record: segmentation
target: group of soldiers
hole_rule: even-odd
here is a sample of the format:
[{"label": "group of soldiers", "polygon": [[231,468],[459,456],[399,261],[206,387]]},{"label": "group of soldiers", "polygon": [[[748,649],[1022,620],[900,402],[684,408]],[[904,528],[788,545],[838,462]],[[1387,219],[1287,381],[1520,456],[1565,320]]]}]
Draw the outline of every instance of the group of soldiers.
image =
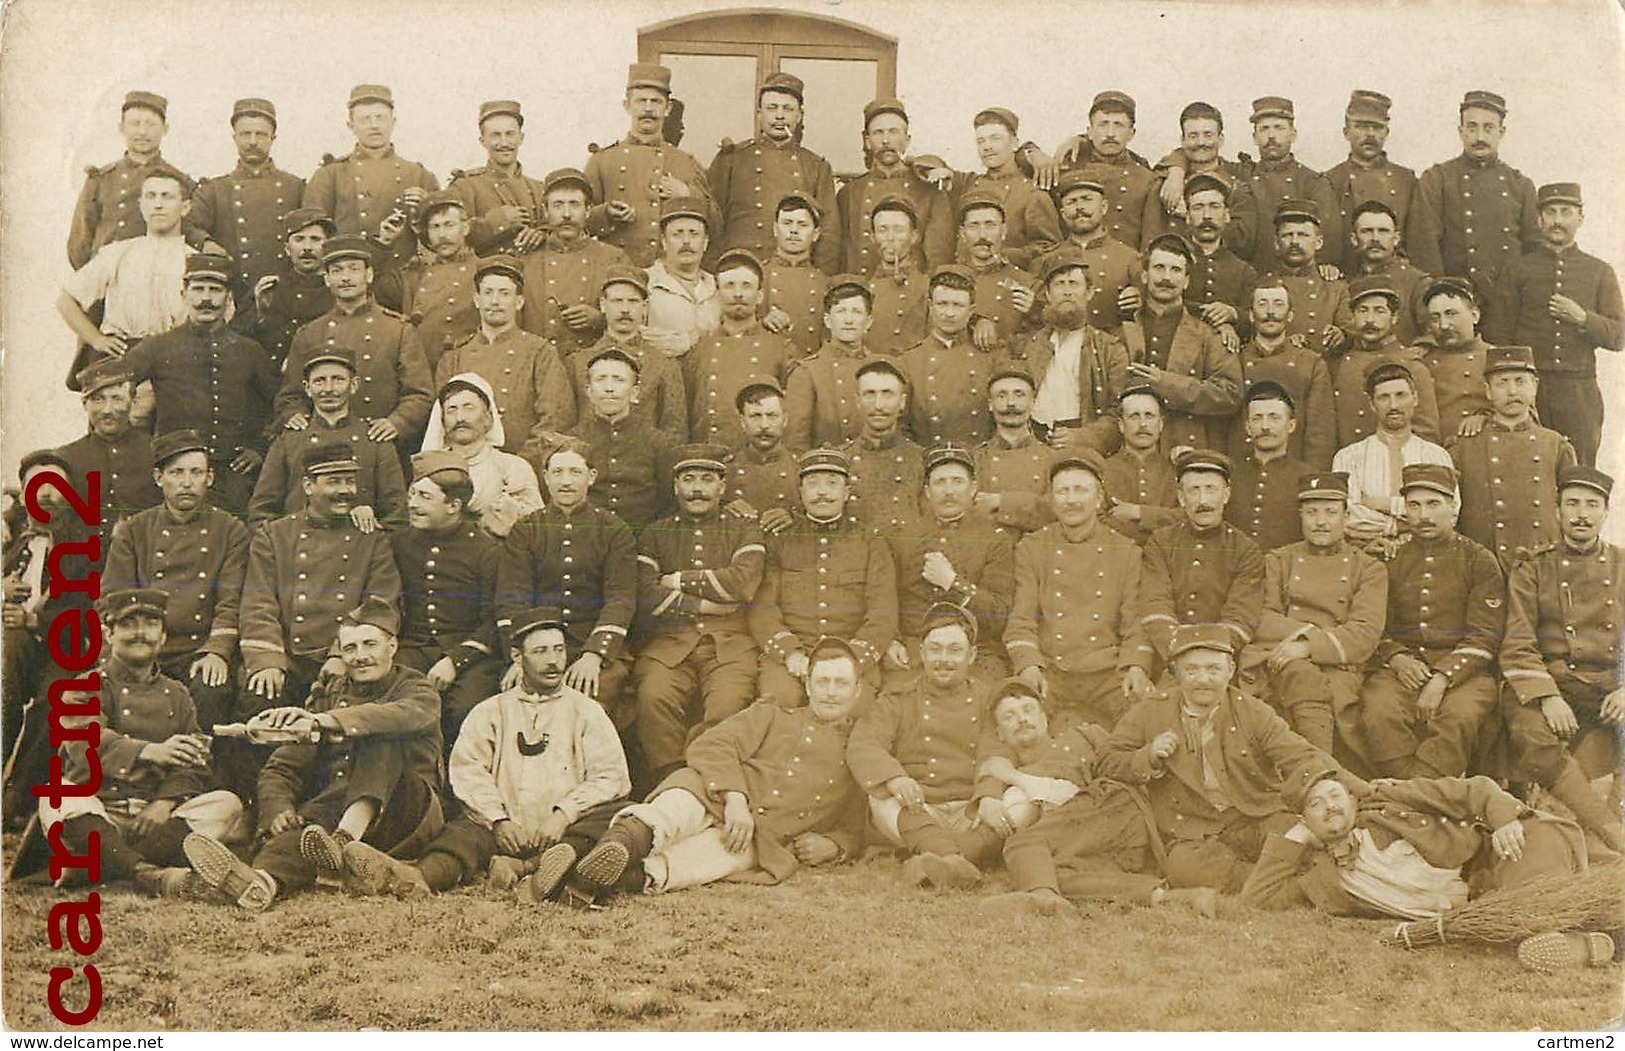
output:
[{"label": "group of soldiers", "polygon": [[[1289,898],[1293,872],[1250,885],[1255,861],[1305,846],[1364,856],[1349,795],[1482,826],[1483,864],[1406,839],[1439,872],[1432,902],[1625,845],[1617,805],[1591,783],[1616,767],[1625,553],[1599,539],[1614,482],[1594,466],[1603,421],[1595,350],[1622,348],[1620,287],[1610,267],[1574,246],[1584,206],[1576,183],[1534,184],[1498,158],[1507,102],[1475,89],[1460,102],[1462,154],[1417,175],[1387,158],[1390,100],[1355,90],[1346,114],[1349,159],[1322,175],[1295,160],[1293,102],[1260,97],[1250,117],[1259,160],[1222,158],[1223,115],[1199,101],[1179,113],[1180,145],[1155,165],[1133,153],[1136,102],[1118,90],[1095,96],[1085,132],[1045,155],[998,106],[972,120],[982,171],[959,172],[911,149],[904,103],[878,98],[863,109],[866,172],[841,179],[800,141],[803,82],[777,72],[757,89],[756,138],[723,145],[708,170],[669,140],[670,71],[640,62],[628,70],[627,137],[537,181],[522,172],[523,108],[505,99],[478,109],[486,166],[438,179],[395,153],[390,89],[359,84],[347,103],[356,148],[302,180],[274,167],[275,105],[243,98],[230,115],[238,168],[195,184],[161,156],[166,100],[137,90],[123,104],[124,158],[90,172],[75,215],[60,312],[82,344],[69,380],[88,412],[84,438],[25,456],[20,477],[100,475],[104,523],[14,521],[5,552],[6,816],[28,820],[47,759],[48,627],[84,596],[51,589],[52,547],[95,539],[104,626],[100,795],[37,817],[114,846],[102,869],[164,894],[213,888],[252,908],[325,879],[360,893],[431,893],[479,878],[588,906],[619,890],[666,890],[725,877],[773,879],[889,842],[917,885],[973,887],[1002,856],[1021,906],[1054,912],[1069,896],[1184,903],[1211,914],[1214,891]],[[1379,833],[1354,898],[1382,914],[1420,909],[1409,865]],[[87,772],[83,743],[63,749],[68,771]],[[1555,799],[1576,821],[1531,808]]]}]

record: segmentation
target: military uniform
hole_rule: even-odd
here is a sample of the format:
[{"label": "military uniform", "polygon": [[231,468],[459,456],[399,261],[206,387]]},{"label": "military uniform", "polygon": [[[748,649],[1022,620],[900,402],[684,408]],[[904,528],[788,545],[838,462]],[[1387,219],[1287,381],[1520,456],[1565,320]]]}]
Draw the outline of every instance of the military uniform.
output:
[{"label": "military uniform", "polygon": [[[792,141],[779,145],[763,137],[721,147],[709,168],[709,183],[721,221],[714,225],[708,260],[731,248],[744,248],[760,259],[767,259],[774,251],[774,222],[777,205],[785,196],[802,195],[815,202],[826,220],[839,215],[833,171],[826,159]],[[842,254],[840,224],[826,221],[812,251],[813,261],[828,274],[838,273]]]},{"label": "military uniform", "polygon": [[1484,385],[1484,370],[1490,346],[1477,334],[1466,346],[1446,348],[1439,345],[1430,337],[1417,344],[1433,380],[1438,411],[1441,441],[1455,438],[1463,421],[1470,416],[1489,414],[1490,408]]},{"label": "military uniform", "polygon": [[1098,232],[1083,242],[1070,235],[1054,249],[1038,257],[1034,262],[1033,273],[1045,275],[1051,262],[1065,254],[1066,258],[1078,257],[1087,265],[1090,294],[1088,302],[1088,325],[1104,331],[1116,330],[1123,322],[1117,306],[1119,294],[1126,288],[1137,287],[1141,279],[1142,267],[1139,252],[1102,232]]},{"label": "military uniform", "polygon": [[[985,172],[955,173],[951,194],[955,214],[960,214],[961,202],[967,194],[989,195],[1001,204],[1005,219],[1004,256],[1008,263],[1026,270],[1042,255],[1057,247],[1063,238],[1056,206],[1048,193],[1039,189],[1027,176],[1013,168],[1000,174]],[[986,304],[979,287],[976,301],[979,306]]]},{"label": "military uniform", "polygon": [[1018,444],[1011,444],[996,432],[976,449],[976,476],[979,492],[999,497],[999,507],[993,514],[994,521],[1005,529],[1030,533],[1054,519],[1049,500],[1049,470],[1054,461],[1064,454],[1053,449],[1029,431]]},{"label": "military uniform", "polygon": [[296,413],[309,412],[308,399],[301,388],[305,362],[316,353],[336,348],[352,350],[356,354],[358,388],[352,400],[352,411],[365,420],[388,418],[400,432],[399,444],[402,448],[413,446],[424,432],[433,399],[432,375],[415,329],[404,318],[369,299],[349,313],[337,307],[298,330],[290,347],[281,388],[276,399],[276,418],[282,422]]},{"label": "military uniform", "polygon": [[262,276],[277,272],[283,259],[284,223],[287,214],[301,206],[305,183],[302,178],[278,169],[269,160],[256,171],[239,162],[234,171],[219,177],[201,180],[192,194],[191,209],[185,224],[203,233],[233,256],[238,271],[232,289],[239,304],[246,306],[253,287]]},{"label": "military uniform", "polygon": [[611,346],[618,348],[638,361],[637,391],[631,407],[631,416],[646,424],[674,444],[686,441],[688,436],[688,403],[682,372],[678,362],[655,349],[645,346],[642,341],[623,342],[606,335],[589,349],[576,351],[568,355],[564,363],[573,377],[578,421],[583,424],[591,412],[586,393],[588,365],[597,354]]},{"label": "military uniform", "polygon": [[927,275],[917,269],[900,269],[893,272],[872,272],[868,277],[874,298],[871,314],[872,324],[864,339],[871,352],[894,357],[902,354],[926,336],[929,287]]},{"label": "military uniform", "polygon": [[1390,338],[1377,349],[1352,348],[1334,360],[1332,383],[1337,429],[1337,448],[1342,449],[1375,434],[1378,429],[1376,414],[1366,390],[1366,380],[1371,371],[1381,365],[1392,362],[1405,366],[1413,379],[1416,401],[1411,420],[1411,430],[1417,436],[1434,443],[1440,440],[1440,416],[1433,377],[1418,348],[1405,346]]},{"label": "military uniform", "polygon": [[878,268],[882,257],[873,242],[871,219],[875,205],[888,198],[899,197],[908,200],[915,210],[917,238],[912,266],[927,273],[938,266],[952,261],[956,234],[948,194],[923,179],[905,165],[891,175],[872,169],[845,182],[837,192],[843,272],[869,274]]},{"label": "military uniform", "polygon": [[[77,200],[71,222],[67,250],[70,265],[76,270],[83,268],[103,247],[116,241],[141,237],[146,233],[146,224],[139,207],[142,184],[147,177],[157,171],[170,171],[174,168],[160,153],[143,163],[133,162],[128,154],[105,166],[86,168],[86,180]],[[183,193],[190,194],[193,188],[190,179],[183,181]]]},{"label": "military uniform", "polygon": [[230,323],[232,328],[259,343],[278,370],[282,368],[295,335],[303,326],[332,310],[333,300],[322,273],[303,274],[295,270],[287,258],[282,258],[271,271],[278,281],[266,295],[263,309],[256,301],[237,313]]},{"label": "military uniform", "polygon": [[420,344],[432,373],[443,354],[478,331],[480,327],[479,313],[474,302],[474,287],[478,261],[472,248],[465,245],[450,260],[424,253],[408,261],[402,269],[404,289],[403,313],[416,328]]},{"label": "military uniform", "polygon": [[1182,624],[1217,624],[1226,629],[1238,651],[1252,640],[1262,612],[1264,574],[1263,553],[1253,540],[1227,522],[1204,529],[1194,528],[1187,519],[1156,531],[1144,545],[1139,610],[1146,635],[1159,656],[1166,660],[1175,629]]},{"label": "military uniform", "polygon": [[1301,539],[1301,526],[1298,511],[1299,481],[1312,469],[1305,463],[1286,454],[1261,464],[1251,453],[1236,458],[1231,483],[1232,495],[1225,509],[1225,520],[1239,528],[1266,552]]},{"label": "military uniform", "polygon": [[540,473],[548,447],[548,434],[573,431],[577,420],[577,408],[571,379],[552,344],[528,332],[510,328],[493,339],[480,329],[442,356],[434,376],[437,389],[456,376],[470,371],[484,378],[493,390],[496,410],[502,422],[504,434],[503,450],[522,456]]},{"label": "military uniform", "polygon": [[1393,337],[1403,344],[1410,345],[1431,331],[1423,296],[1432,283],[1432,278],[1402,257],[1395,255],[1380,269],[1367,269],[1359,265],[1344,272],[1351,281],[1363,277],[1380,277],[1386,279],[1388,287],[1398,294],[1400,302],[1394,310]]},{"label": "military uniform", "polygon": [[1233,307],[1238,315],[1235,324],[1238,330],[1248,327],[1252,293],[1259,280],[1259,271],[1229,248],[1222,245],[1210,253],[1197,246],[1184,299],[1187,308],[1196,309],[1210,303],[1222,303]]},{"label": "military uniform", "polygon": [[1256,210],[1250,220],[1232,210],[1233,220],[1240,220],[1235,230],[1236,240],[1230,244],[1239,255],[1248,260],[1261,272],[1268,272],[1282,265],[1276,250],[1274,218],[1279,205],[1286,200],[1311,201],[1318,207],[1324,244],[1316,258],[1318,264],[1336,264],[1341,261],[1346,237],[1337,203],[1336,192],[1326,178],[1310,169],[1289,154],[1286,159],[1278,162],[1260,160],[1252,166],[1249,183]]},{"label": "military uniform", "polygon": [[[1255,340],[1244,344],[1239,354],[1242,391],[1259,382],[1275,382],[1291,396],[1297,427],[1288,440],[1287,456],[1301,461],[1315,471],[1327,467],[1338,448],[1335,405],[1331,376],[1324,359],[1313,351],[1287,342],[1272,351],[1264,349]],[[1239,413],[1231,424],[1228,446],[1231,456],[1242,457],[1247,450],[1243,413]]]},{"label": "military uniform", "polygon": [[[1035,381],[1034,418],[1041,426],[1078,428],[1082,442],[1103,453],[1114,450],[1121,437],[1116,421],[1119,394],[1129,385],[1128,370],[1130,355],[1119,336],[1087,326],[1067,333],[1049,326],[1009,346],[1004,363],[1027,372]],[[1072,371],[1056,351],[1069,337],[1083,340],[1076,369],[1076,390],[1071,390]],[[1075,397],[1079,411],[1077,416],[1056,415],[1046,419],[1054,405],[1070,406]],[[1055,384],[1055,401],[1050,401],[1050,384]]]},{"label": "military uniform", "polygon": [[765,456],[748,444],[736,451],[730,467],[730,486],[726,502],[742,499],[759,513],[776,507],[791,511],[800,505],[798,468],[797,458],[781,443]]},{"label": "military uniform", "polygon": [[1105,223],[1106,232],[1113,239],[1137,251],[1166,229],[1167,223],[1160,199],[1161,179],[1134,151],[1126,150],[1115,159],[1107,160],[1096,151],[1092,142],[1085,139],[1080,146],[1075,163],[1065,166],[1070,169],[1085,168],[1101,182],[1108,205]]},{"label": "military uniform", "polygon": [[906,415],[907,426],[917,442],[926,448],[945,443],[973,445],[986,441],[993,429],[987,406],[987,385],[998,363],[991,354],[978,350],[965,333],[951,344],[928,332],[923,339],[904,352],[898,364],[908,383],[909,399]]},{"label": "military uniform", "polygon": [[1470,278],[1482,302],[1487,301],[1502,270],[1520,256],[1526,247],[1540,243],[1535,186],[1527,176],[1496,158],[1481,162],[1464,154],[1431,167],[1420,175],[1404,241],[1411,262],[1425,273]]},{"label": "military uniform", "polygon": [[[1331,186],[1336,202],[1335,213],[1340,216],[1342,232],[1352,233],[1354,212],[1362,203],[1377,200],[1392,209],[1397,219],[1396,230],[1404,236],[1418,179],[1414,171],[1390,160],[1384,150],[1370,165],[1349,157],[1324,173],[1324,178]],[[1360,270],[1360,256],[1345,236],[1341,243],[1338,264],[1345,274],[1358,274]],[[1333,243],[1328,233],[1328,247]]]},{"label": "military uniform", "polygon": [[[306,184],[302,206],[316,209],[333,218],[340,234],[377,235],[380,225],[396,207],[401,207],[401,196],[408,188],[417,187],[431,193],[440,189],[437,177],[421,164],[398,157],[392,144],[374,153],[359,148],[344,157],[327,160],[317,168]],[[417,233],[409,221],[392,246],[391,258],[399,265],[415,256],[418,246]]]},{"label": "military uniform", "polygon": [[857,371],[871,356],[866,347],[860,347],[855,354],[836,342],[828,342],[813,355],[800,359],[789,373],[785,402],[787,421],[784,441],[790,449],[801,450],[823,446],[836,446],[856,436],[862,428],[857,396]]},{"label": "military uniform", "polygon": [[1130,362],[1154,364],[1165,371],[1150,383],[1165,401],[1165,424],[1161,443],[1165,452],[1182,445],[1209,449],[1223,442],[1229,427],[1229,419],[1240,408],[1241,370],[1237,355],[1225,348],[1216,331],[1181,307],[1172,326],[1168,317],[1159,317],[1148,308],[1142,308],[1132,322],[1125,322],[1122,334]]},{"label": "military uniform", "polygon": [[446,191],[458,195],[470,219],[468,243],[478,254],[487,255],[513,251],[514,242],[523,224],[510,222],[495,213],[511,205],[525,209],[532,220],[531,225],[538,225],[545,212],[544,194],[541,182],[524,175],[521,164],[516,162],[511,174],[505,175],[488,165],[466,170],[452,170]]},{"label": "military uniform", "polygon": [[593,324],[581,329],[572,328],[561,318],[562,309],[582,304],[596,312],[610,268],[629,264],[627,254],[617,247],[584,237],[567,249],[555,246],[551,241],[524,259],[524,291],[525,301],[519,321],[522,328],[552,342],[566,353],[591,346],[604,334],[604,324],[600,315]]},{"label": "military uniform", "polygon": [[[713,195],[711,178],[691,155],[664,141],[646,144],[624,139],[595,152],[588,158],[583,169],[592,188],[591,199],[600,203],[588,220],[593,233],[606,244],[621,249],[636,267],[646,268],[662,256],[660,217],[663,200],[659,192],[663,176],[668,174],[688,185],[688,195],[706,201],[710,214],[709,229],[718,230],[717,197]],[[603,204],[621,200],[635,209],[635,216],[628,224],[611,224],[602,212]],[[771,222],[766,235],[771,246]]]},{"label": "military uniform", "polygon": [[805,357],[817,351],[826,340],[823,300],[829,286],[830,275],[813,264],[811,260],[794,265],[775,256],[764,263],[763,310],[781,309],[790,317],[790,326],[783,333],[798,350],[797,357]]},{"label": "military uniform", "polygon": [[1555,431],[1528,420],[1512,429],[1492,417],[1477,435],[1460,439],[1449,449],[1459,474],[1461,509],[1457,530],[1493,552],[1505,568],[1539,548],[1555,544],[1560,537],[1557,481],[1559,472],[1578,463],[1570,442]]},{"label": "military uniform", "polygon": [[[1005,256],[1001,256],[996,262],[985,268],[967,264],[974,274],[975,285],[972,303],[973,319],[985,318],[994,321],[997,341],[1007,348],[1015,343],[1022,331],[1031,329],[1042,322],[1036,303],[1036,296],[1042,292],[1042,286],[1029,271],[1018,266]],[[1033,290],[1036,304],[1027,314],[1020,313],[1011,299],[1011,290],[1018,286]]]},{"label": "military uniform", "polygon": [[[898,575],[899,620],[898,638],[910,648],[911,660],[917,660],[927,612],[940,602],[959,606],[977,618],[978,651],[982,666],[1004,667],[1002,638],[1014,588],[1013,541],[984,514],[973,509],[955,520],[942,522],[928,513],[918,515],[887,537]],[[952,587],[945,589],[937,587],[922,576],[927,553],[942,553],[956,572]]]},{"label": "military uniform", "polygon": [[161,502],[162,496],[153,479],[153,460],[150,437],[142,431],[132,428],[117,438],[108,440],[92,430],[57,450],[71,464],[67,477],[80,492],[88,492],[88,475],[92,472],[100,472],[102,524],[99,531],[107,538],[119,521]]},{"label": "military uniform", "polygon": [[740,415],[735,405],[737,392],[749,381],[764,377],[782,385],[789,369],[789,363],[800,354],[789,340],[752,323],[749,329],[736,335],[722,330],[702,336],[697,344],[680,359],[688,405],[688,433],[694,441],[720,443],[733,447],[744,442]]},{"label": "military uniform", "polygon": [[879,535],[894,535],[909,521],[918,516],[924,477],[923,459],[926,451],[898,430],[877,441],[864,432],[837,447],[850,459],[853,474],[848,511]]},{"label": "military uniform", "polygon": [[1313,263],[1297,270],[1280,267],[1266,274],[1272,280],[1277,280],[1288,289],[1292,311],[1286,332],[1288,338],[1302,336],[1309,350],[1318,353],[1322,351],[1324,329],[1331,325],[1346,335],[1354,331],[1352,313],[1347,284],[1344,280],[1329,281],[1322,277]]},{"label": "military uniform", "polygon": [[640,531],[667,512],[672,501],[673,445],[666,436],[632,415],[611,423],[590,412],[578,422],[574,434],[590,445],[589,464],[599,473],[590,497],[594,503],[613,513],[634,530]]},{"label": "military uniform", "polygon": [[1125,445],[1104,461],[1103,481],[1111,502],[1131,503],[1140,507],[1140,518],[1136,521],[1107,520],[1112,528],[1141,547],[1157,529],[1178,523],[1184,515],[1178,505],[1178,480],[1171,462],[1159,448],[1142,455]]}]

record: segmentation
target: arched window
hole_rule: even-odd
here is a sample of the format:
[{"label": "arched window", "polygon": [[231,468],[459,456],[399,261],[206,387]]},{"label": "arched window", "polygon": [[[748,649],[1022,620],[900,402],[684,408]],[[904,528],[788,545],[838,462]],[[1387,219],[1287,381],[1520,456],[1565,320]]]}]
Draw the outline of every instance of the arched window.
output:
[{"label": "arched window", "polygon": [[638,38],[639,61],[662,63],[672,69],[673,94],[685,104],[683,147],[708,165],[722,140],[742,141],[754,135],[755,87],[771,73],[783,71],[801,78],[806,84],[804,144],[827,158],[838,173],[853,174],[863,172],[862,107],[875,97],[895,96],[897,40],[856,24],[831,17],[767,9],[740,9],[678,18],[642,28]]}]

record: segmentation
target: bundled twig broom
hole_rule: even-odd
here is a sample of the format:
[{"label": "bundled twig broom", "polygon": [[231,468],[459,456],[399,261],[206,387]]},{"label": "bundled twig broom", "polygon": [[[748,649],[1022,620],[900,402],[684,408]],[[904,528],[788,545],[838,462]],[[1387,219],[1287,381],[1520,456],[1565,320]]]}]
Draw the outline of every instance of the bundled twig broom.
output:
[{"label": "bundled twig broom", "polygon": [[1592,865],[1585,873],[1544,876],[1515,887],[1486,894],[1458,909],[1431,919],[1401,923],[1383,940],[1389,944],[1411,948],[1456,941],[1507,943],[1548,931],[1611,930],[1625,927],[1625,862]]}]

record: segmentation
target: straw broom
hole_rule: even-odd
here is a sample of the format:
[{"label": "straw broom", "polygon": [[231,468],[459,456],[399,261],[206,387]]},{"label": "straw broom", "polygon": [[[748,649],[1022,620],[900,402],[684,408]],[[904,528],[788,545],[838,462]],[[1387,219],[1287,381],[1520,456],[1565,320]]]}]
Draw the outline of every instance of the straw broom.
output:
[{"label": "straw broom", "polygon": [[1592,865],[1585,873],[1546,875],[1512,888],[1491,892],[1455,910],[1431,919],[1401,923],[1384,939],[1384,943],[1409,948],[1458,941],[1507,943],[1548,931],[1611,930],[1625,927],[1625,862]]}]

